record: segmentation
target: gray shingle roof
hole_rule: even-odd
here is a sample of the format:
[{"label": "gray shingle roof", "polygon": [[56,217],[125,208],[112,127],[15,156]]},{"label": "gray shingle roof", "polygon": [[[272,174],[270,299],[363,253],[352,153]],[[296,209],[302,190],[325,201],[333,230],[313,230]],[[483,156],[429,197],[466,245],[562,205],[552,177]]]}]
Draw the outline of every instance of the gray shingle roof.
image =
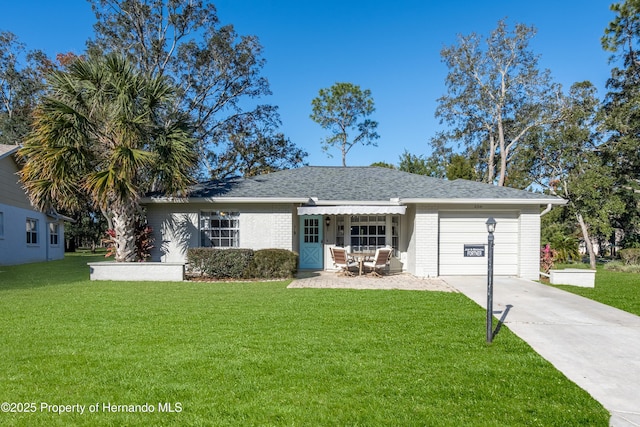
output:
[{"label": "gray shingle roof", "polygon": [[464,180],[449,181],[380,167],[329,167],[310,166],[281,171],[249,178],[234,178],[222,181],[211,181],[198,184],[192,187],[189,192],[189,199],[208,198],[297,198],[339,201],[387,202],[391,199],[490,199],[503,199],[538,200],[546,202],[560,201],[558,198],[536,193]]}]

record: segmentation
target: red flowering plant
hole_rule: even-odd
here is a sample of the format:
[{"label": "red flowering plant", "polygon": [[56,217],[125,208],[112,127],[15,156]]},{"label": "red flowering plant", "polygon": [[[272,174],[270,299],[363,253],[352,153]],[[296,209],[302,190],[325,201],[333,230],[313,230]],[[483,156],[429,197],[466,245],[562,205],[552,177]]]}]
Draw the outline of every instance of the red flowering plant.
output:
[{"label": "red flowering plant", "polygon": [[553,268],[555,260],[557,256],[557,252],[551,248],[549,244],[547,244],[541,249],[540,254],[540,266],[541,270],[545,273],[549,273],[549,271]]},{"label": "red flowering plant", "polygon": [[[154,248],[153,228],[147,224],[138,222],[136,226],[135,234],[136,258],[139,262],[145,262],[151,255],[150,250]],[[111,229],[106,231],[106,237],[102,239],[102,243],[106,245],[107,250],[105,257],[115,256],[116,252],[115,238],[116,236],[115,230]]]}]

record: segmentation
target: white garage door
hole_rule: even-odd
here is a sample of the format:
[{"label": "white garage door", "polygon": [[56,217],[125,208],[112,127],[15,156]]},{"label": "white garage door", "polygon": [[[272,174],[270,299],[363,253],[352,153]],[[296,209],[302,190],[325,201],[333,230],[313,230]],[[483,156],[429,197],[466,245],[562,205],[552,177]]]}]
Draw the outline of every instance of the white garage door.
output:
[{"label": "white garage door", "polygon": [[[487,268],[488,252],[486,248],[487,238],[486,219],[492,215],[496,220],[494,255],[494,275],[518,275],[518,243],[519,237],[518,214],[514,212],[477,213],[451,212],[441,212],[439,224],[439,275],[487,275]],[[485,257],[465,257],[464,245],[485,245]]]}]

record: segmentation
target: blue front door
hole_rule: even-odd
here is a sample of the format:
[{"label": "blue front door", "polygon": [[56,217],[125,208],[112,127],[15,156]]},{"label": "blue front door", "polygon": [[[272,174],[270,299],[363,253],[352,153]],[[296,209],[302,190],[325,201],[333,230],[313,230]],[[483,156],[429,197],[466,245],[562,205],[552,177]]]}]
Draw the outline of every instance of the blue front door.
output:
[{"label": "blue front door", "polygon": [[300,216],[300,269],[323,269],[323,239],[322,216]]}]

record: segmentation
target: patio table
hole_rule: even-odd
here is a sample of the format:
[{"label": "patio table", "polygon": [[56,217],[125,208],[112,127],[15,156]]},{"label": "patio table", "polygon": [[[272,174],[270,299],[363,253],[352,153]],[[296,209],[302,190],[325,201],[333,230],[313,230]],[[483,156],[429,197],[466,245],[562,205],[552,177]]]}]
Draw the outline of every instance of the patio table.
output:
[{"label": "patio table", "polygon": [[360,277],[363,273],[363,264],[367,258],[369,258],[375,255],[375,253],[352,253],[347,255],[351,257],[357,261],[359,266],[359,275]]}]

